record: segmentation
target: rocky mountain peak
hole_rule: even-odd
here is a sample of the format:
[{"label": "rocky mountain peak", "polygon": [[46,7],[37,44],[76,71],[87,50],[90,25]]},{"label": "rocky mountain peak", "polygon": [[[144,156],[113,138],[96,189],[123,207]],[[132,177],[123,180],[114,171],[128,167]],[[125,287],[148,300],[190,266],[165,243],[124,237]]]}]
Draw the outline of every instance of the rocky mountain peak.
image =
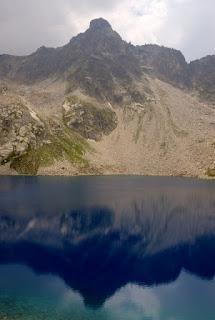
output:
[{"label": "rocky mountain peak", "polygon": [[89,28],[85,33],[81,34],[84,35],[85,40],[89,42],[93,42],[96,47],[99,42],[107,43],[105,42],[110,41],[115,46],[121,46],[123,41],[119,34],[115,31],[112,28],[111,24],[106,20],[102,18],[91,20]]},{"label": "rocky mountain peak", "polygon": [[112,28],[109,22],[106,20],[102,18],[98,18],[93,20],[90,22],[90,29],[95,31],[106,30],[112,30]]},{"label": "rocky mountain peak", "polygon": [[71,39],[70,43],[74,51],[74,46],[80,48],[90,56],[91,54],[96,52],[96,54],[100,53],[105,52],[117,53],[123,49],[124,51],[125,43],[121,38],[119,34],[113,30],[109,22],[102,18],[91,20],[90,24],[89,29],[75,37]]}]

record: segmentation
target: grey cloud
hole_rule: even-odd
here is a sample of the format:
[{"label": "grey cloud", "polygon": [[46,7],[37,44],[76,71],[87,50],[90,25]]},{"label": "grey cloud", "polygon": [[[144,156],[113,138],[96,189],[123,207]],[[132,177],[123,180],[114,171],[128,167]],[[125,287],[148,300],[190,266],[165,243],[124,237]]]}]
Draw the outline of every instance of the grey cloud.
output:
[{"label": "grey cloud", "polygon": [[0,10],[1,14],[0,19],[0,34],[1,52],[6,52],[15,54],[23,54],[30,53],[38,47],[44,44],[51,45],[55,45],[64,41],[63,36],[59,27],[60,25],[64,26],[63,22],[65,14],[64,0],[60,2],[64,5],[59,8],[56,1],[47,0],[45,1],[39,0],[35,1],[31,0],[0,0]]},{"label": "grey cloud", "polygon": [[192,60],[211,54],[215,54],[215,39],[214,35],[215,27],[215,21],[214,17],[215,9],[215,4],[214,0],[203,0],[205,1],[197,0],[169,0],[169,8],[168,17],[166,22],[160,31],[160,42],[170,46],[174,41],[174,37],[177,37],[177,33],[182,34],[176,45],[185,55],[188,60]]}]

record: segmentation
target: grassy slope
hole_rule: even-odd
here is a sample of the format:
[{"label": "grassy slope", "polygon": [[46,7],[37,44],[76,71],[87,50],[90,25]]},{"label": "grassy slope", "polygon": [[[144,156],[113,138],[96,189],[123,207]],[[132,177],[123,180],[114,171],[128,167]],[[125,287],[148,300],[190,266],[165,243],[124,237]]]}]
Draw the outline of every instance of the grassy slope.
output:
[{"label": "grassy slope", "polygon": [[26,154],[16,158],[11,159],[11,168],[15,169],[19,174],[25,174],[36,175],[39,168],[51,166],[56,161],[60,161],[66,159],[71,162],[72,165],[79,168],[88,168],[88,163],[84,156],[87,150],[90,150],[90,148],[85,140],[76,134],[64,127],[64,132],[60,135],[54,134],[56,135],[50,134],[49,139],[49,143],[44,144],[40,146],[35,149],[30,148]]}]

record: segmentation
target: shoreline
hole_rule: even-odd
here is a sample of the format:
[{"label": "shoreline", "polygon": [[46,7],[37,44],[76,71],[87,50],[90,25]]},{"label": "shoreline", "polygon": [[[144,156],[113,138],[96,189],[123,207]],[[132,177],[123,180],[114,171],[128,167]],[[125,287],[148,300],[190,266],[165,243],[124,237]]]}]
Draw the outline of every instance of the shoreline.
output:
[{"label": "shoreline", "polygon": [[4,174],[0,173],[0,180],[2,176],[3,177],[60,177],[64,178],[93,177],[136,177],[145,178],[143,177],[152,178],[174,178],[189,179],[193,179],[205,181],[215,181],[215,177],[200,176],[188,175],[169,175],[149,174],[144,174],[120,173],[122,174],[113,173],[107,174],[109,173],[101,174],[85,174],[87,173],[80,174],[82,173],[74,174],[36,174],[38,175],[11,173],[13,174],[6,173]]}]

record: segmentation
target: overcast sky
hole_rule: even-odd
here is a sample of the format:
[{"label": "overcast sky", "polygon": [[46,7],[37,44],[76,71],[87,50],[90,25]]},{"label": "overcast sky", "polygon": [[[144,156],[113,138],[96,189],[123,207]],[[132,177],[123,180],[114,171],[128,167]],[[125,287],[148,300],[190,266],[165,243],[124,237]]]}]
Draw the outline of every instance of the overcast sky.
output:
[{"label": "overcast sky", "polygon": [[113,28],[126,40],[136,44],[155,43],[179,49],[185,54],[187,61],[191,60],[215,53],[215,0],[0,0],[0,53],[6,53],[22,55],[31,53],[42,45],[55,47],[63,45],[69,41],[77,33],[85,31],[89,24],[90,20],[98,17],[102,17],[106,19],[111,23]]}]

